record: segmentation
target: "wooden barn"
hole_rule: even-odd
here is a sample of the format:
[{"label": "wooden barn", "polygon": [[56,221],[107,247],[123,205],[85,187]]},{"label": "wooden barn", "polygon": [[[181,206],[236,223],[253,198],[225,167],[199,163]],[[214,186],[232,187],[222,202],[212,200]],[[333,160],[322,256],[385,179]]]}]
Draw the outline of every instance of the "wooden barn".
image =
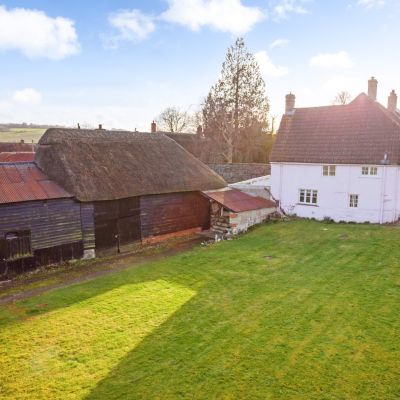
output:
[{"label": "wooden barn", "polygon": [[93,212],[93,216],[96,250],[113,247],[119,242],[123,244],[137,241],[148,242],[161,240],[167,237],[208,229],[210,222],[210,201],[200,193],[206,190],[220,189],[226,186],[225,181],[208,167],[189,153],[173,140],[162,134],[97,130],[63,129],[49,129],[40,140],[35,158],[35,162],[47,175],[75,197],[82,204]]},{"label": "wooden barn", "polygon": [[8,162],[0,164],[0,277],[33,269],[38,266],[76,258],[81,258],[85,247],[93,247],[94,240],[93,233],[93,227],[89,225],[86,230],[82,221],[89,220],[85,216],[85,210],[80,203],[74,200],[72,195],[51,180],[32,162]]}]

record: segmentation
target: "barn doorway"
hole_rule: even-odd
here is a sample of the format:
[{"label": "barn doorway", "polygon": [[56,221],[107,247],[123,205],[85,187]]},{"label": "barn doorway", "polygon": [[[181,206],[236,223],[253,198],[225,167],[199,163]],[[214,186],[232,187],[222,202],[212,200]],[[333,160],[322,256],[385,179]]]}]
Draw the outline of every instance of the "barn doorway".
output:
[{"label": "barn doorway", "polygon": [[141,240],[140,202],[138,197],[108,201],[100,201],[94,203],[95,244],[97,249],[104,249],[116,247],[119,239],[120,244],[127,244]]}]

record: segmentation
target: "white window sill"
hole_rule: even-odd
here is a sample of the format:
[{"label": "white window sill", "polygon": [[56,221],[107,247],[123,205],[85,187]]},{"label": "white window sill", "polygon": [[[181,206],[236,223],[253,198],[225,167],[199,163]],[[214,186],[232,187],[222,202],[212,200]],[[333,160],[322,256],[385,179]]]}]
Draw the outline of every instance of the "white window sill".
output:
[{"label": "white window sill", "polygon": [[297,203],[296,205],[306,206],[311,207],[319,207],[318,204],[302,203]]}]

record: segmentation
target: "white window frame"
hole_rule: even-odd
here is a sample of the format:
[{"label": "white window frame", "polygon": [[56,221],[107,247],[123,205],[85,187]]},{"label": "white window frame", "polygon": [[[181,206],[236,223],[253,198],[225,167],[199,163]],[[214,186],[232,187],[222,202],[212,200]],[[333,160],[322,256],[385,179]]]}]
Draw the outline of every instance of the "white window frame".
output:
[{"label": "white window frame", "polygon": [[359,202],[359,195],[357,194],[350,194],[349,197],[349,207],[352,208],[358,208]]},{"label": "white window frame", "polygon": [[361,175],[364,176],[377,176],[378,174],[378,167],[376,166],[362,166],[361,169]]},{"label": "white window frame", "polygon": [[336,176],[336,165],[323,165],[323,176]]},{"label": "white window frame", "polygon": [[299,195],[298,200],[299,198],[299,204],[308,205],[314,205],[314,206],[318,205],[318,190],[312,189],[306,189],[300,188],[299,191]]},{"label": "white window frame", "polygon": [[378,167],[370,167],[370,170],[369,171],[371,176],[377,176],[378,174]]}]

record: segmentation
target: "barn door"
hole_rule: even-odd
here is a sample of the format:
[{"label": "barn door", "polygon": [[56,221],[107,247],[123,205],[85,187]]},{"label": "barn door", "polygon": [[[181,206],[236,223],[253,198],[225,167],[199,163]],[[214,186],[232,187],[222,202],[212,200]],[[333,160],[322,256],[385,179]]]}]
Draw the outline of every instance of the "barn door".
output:
[{"label": "barn door", "polygon": [[123,217],[118,219],[118,231],[119,235],[120,243],[123,244],[140,240],[141,238],[140,219],[140,215],[136,215],[132,216]]}]

